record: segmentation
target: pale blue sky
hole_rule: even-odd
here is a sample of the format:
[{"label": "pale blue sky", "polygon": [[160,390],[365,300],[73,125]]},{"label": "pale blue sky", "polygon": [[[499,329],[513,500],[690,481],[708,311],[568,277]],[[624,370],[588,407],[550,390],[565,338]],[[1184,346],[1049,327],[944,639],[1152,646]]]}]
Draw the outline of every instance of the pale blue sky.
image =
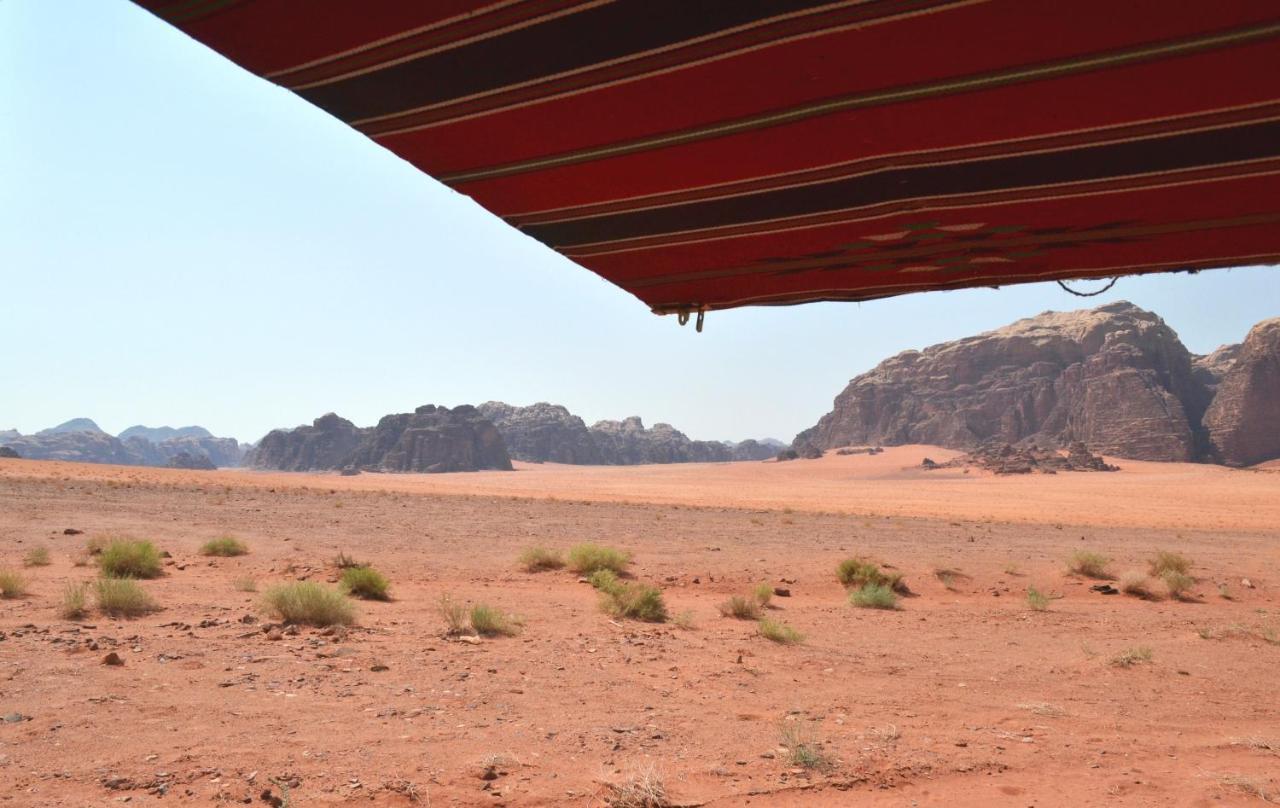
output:
[{"label": "pale blue sky", "polygon": [[[254,441],[271,427],[296,425],[332,409],[360,424],[422,404],[555,401],[592,421],[638,414],[648,423],[667,420],[698,439],[789,438],[821,416],[848,379],[894,353],[974,333],[1049,309],[1085,307],[1052,284],[913,296],[876,302],[712,312],[703,335],[651,314],[634,298],[515,231],[320,111],[241,70],[124,0],[0,0],[0,427],[30,432],[76,416],[90,416],[112,433],[134,423],[205,426],[217,433]],[[1089,303],[1125,298],[1161,314],[1196,353],[1241,339],[1253,322],[1280,314],[1280,269],[1251,269],[1121,280],[1113,292]]]}]

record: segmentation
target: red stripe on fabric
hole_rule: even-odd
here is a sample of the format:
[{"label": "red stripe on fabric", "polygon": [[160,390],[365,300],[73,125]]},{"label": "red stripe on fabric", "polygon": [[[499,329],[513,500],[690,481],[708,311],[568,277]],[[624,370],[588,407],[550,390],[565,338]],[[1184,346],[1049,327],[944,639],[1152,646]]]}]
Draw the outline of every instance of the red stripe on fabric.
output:
[{"label": "red stripe on fabric", "polygon": [[[1199,15],[1161,15],[1162,2],[1117,3],[1098,0],[1046,4],[1001,0],[787,44],[598,91],[425,130],[376,137],[378,141],[438,176],[686,129],[839,96],[893,88],[1117,49],[1277,18],[1274,5],[1254,2],[1208,7]],[[871,143],[895,132],[865,132],[857,140]],[[902,59],[904,53],[919,54],[918,58]]]}]

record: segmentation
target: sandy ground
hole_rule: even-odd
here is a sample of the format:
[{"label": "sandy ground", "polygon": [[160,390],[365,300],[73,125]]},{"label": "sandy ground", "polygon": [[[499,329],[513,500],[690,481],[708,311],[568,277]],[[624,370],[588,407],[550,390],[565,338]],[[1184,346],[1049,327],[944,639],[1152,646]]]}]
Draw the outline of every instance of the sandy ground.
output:
[{"label": "sandy ground", "polygon": [[[916,469],[921,457],[948,458],[945,449],[900,446],[883,454],[808,461],[605,469],[524,465],[517,473],[419,476],[198,472],[0,460],[0,568],[21,570],[30,594],[0,605],[0,807],[266,803],[287,782],[295,805],[606,805],[610,784],[650,769],[663,779],[673,806],[1261,805],[1280,791],[1280,472],[1126,462],[1121,472],[1008,478]],[[234,581],[334,580],[331,559],[341,550],[372,563],[393,578],[393,602],[360,604],[360,624],[342,637],[309,628],[269,640],[255,594],[236,591]],[[88,537],[122,533],[152,539],[173,555],[162,578],[144,584],[164,610],[135,620],[59,620],[56,607],[66,583],[93,579],[93,567],[74,566]],[[564,548],[583,541],[607,542],[635,553],[634,577],[661,585],[672,613],[690,612],[693,628],[609,620],[590,587],[568,572],[522,573],[514,558],[530,544]],[[1107,553],[1117,574],[1140,567],[1157,547],[1193,558],[1196,598],[1190,602],[1101,595],[1065,572],[1064,559],[1078,548]],[[914,593],[897,612],[852,609],[832,571],[840,558],[866,554],[903,572]],[[524,618],[522,634],[470,644],[445,638],[436,605],[441,595],[499,606]],[[754,623],[719,616],[717,604],[761,581],[791,590],[770,612],[806,635],[802,645],[779,646],[757,636]],[[821,750],[826,766],[796,767],[779,747],[782,727],[796,727]],[[208,559],[196,554],[203,540],[232,533],[253,548],[244,558]],[[1024,593],[1030,585],[1056,596],[1047,612],[1030,611]],[[51,549],[52,565],[22,570],[22,556],[38,545]],[[1152,661],[1119,668],[1112,658],[1145,645]],[[934,573],[954,568],[949,588]],[[126,664],[102,665],[111,650]]]}]

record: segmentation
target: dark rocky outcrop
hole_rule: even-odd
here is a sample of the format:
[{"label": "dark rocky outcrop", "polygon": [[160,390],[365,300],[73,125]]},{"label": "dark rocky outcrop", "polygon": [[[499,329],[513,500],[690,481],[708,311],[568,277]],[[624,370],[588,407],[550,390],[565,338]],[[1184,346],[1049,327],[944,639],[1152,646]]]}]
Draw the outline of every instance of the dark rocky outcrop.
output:
[{"label": "dark rocky outcrop", "polygon": [[1194,373],[1190,354],[1162,319],[1125,301],[1090,310],[1064,313],[1049,312],[988,333],[898,355],[853,380],[835,400],[833,410],[797,437],[795,444],[827,449],[850,445],[896,445],[916,443],[966,449],[992,441],[1011,444],[1032,440],[1043,445],[1064,446],[1080,440],[1103,454],[1140,459],[1182,461],[1202,458],[1206,442],[1200,421],[1213,394],[1203,379],[1210,363]]},{"label": "dark rocky outcrop", "polygon": [[[134,434],[122,440],[103,431],[90,419],[76,419],[56,427],[40,431],[34,435],[5,438],[4,444],[12,447],[27,458],[79,462],[153,466],[168,466],[173,458],[184,453],[215,466],[238,466],[243,454],[242,448],[234,438],[214,438],[198,427],[208,437],[175,437],[156,443]],[[87,427],[79,431],[68,427],[77,425]]]},{"label": "dark rocky outcrop", "polygon": [[563,406],[542,402],[521,408],[501,402],[491,401],[480,405],[478,409],[482,415],[492,421],[502,435],[511,459],[532,462],[548,462],[587,465],[595,465],[604,463],[601,453],[584,421]]},{"label": "dark rocky outcrop", "polygon": [[194,455],[185,451],[181,451],[166,461],[166,466],[172,468],[199,470],[213,470],[218,467],[212,462],[208,456],[202,455]]},{"label": "dark rocky outcrop", "polygon": [[13,459],[18,459],[22,457],[22,455],[8,446],[0,446],[0,458]]},{"label": "dark rocky outcrop", "polygon": [[1280,457],[1280,317],[1261,322],[1250,331],[1218,385],[1216,395],[1204,417],[1210,449],[1215,459],[1232,466],[1252,465]]},{"label": "dark rocky outcrop", "polygon": [[749,439],[739,442],[725,444],[730,454],[730,460],[737,461],[760,461],[774,458],[779,450],[785,448],[785,444],[771,439],[765,439],[758,441],[754,439]]},{"label": "dark rocky outcrop", "polygon": [[632,416],[620,421],[600,421],[590,426],[590,432],[606,463],[613,465],[660,464],[695,462],[722,462],[731,460],[730,450],[720,442],[692,440],[669,424],[657,423],[651,428],[645,428],[639,416]]},{"label": "dark rocky outcrop", "polygon": [[495,426],[474,407],[464,405],[452,409],[427,405],[410,412],[384,416],[375,427],[359,428],[349,421],[331,413],[315,420],[312,425],[288,430],[274,430],[261,440],[248,459],[248,463],[257,468],[299,471],[348,469],[395,472],[443,472],[488,469],[511,470],[511,463],[501,436]]},{"label": "dark rocky outcrop", "polygon": [[265,435],[246,459],[246,464],[258,468],[292,471],[325,470],[337,469],[346,465],[370,430],[357,428],[353,423],[331,412],[314,420],[310,426],[305,425],[290,429],[276,429]]},{"label": "dark rocky outcrop", "polygon": [[1241,344],[1223,345],[1208,355],[1192,356],[1192,371],[1197,381],[1204,385],[1211,397],[1216,393],[1217,387],[1232,367],[1241,349]]},{"label": "dark rocky outcrop", "polygon": [[1054,474],[1060,471],[1116,471],[1120,468],[1107,463],[1100,457],[1090,452],[1084,443],[1077,441],[1071,443],[1065,456],[1055,450],[1033,445],[1012,445],[1007,443],[989,442],[967,453],[942,464],[937,463],[928,457],[923,460],[921,466],[926,470],[950,467],[977,467],[991,471],[998,475],[1039,473]]}]

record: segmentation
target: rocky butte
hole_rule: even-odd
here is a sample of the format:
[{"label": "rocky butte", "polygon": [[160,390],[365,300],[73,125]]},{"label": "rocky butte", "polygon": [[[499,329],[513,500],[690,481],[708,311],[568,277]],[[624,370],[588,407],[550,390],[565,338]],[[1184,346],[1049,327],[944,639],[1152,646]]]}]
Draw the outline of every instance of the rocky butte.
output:
[{"label": "rocky butte", "polygon": [[386,415],[373,427],[359,428],[349,421],[331,413],[318,418],[311,424],[288,430],[274,430],[264,437],[250,454],[245,463],[256,468],[295,471],[350,469],[368,471],[431,473],[488,469],[511,470],[512,466],[501,435],[491,422],[473,406],[465,405],[452,408],[425,405],[410,413]]},{"label": "rocky butte", "polygon": [[1161,318],[1130,303],[1116,302],[1090,310],[1044,313],[983,334],[897,355],[850,382],[826,416],[797,436],[792,447],[826,449],[852,445],[932,444],[965,450],[993,441],[1063,447],[1080,440],[1092,451],[1116,457],[1162,461],[1208,461],[1242,465],[1280,456],[1280,418],[1277,414],[1280,345],[1276,319],[1258,325],[1241,346],[1226,346],[1205,357],[1194,357]]}]

